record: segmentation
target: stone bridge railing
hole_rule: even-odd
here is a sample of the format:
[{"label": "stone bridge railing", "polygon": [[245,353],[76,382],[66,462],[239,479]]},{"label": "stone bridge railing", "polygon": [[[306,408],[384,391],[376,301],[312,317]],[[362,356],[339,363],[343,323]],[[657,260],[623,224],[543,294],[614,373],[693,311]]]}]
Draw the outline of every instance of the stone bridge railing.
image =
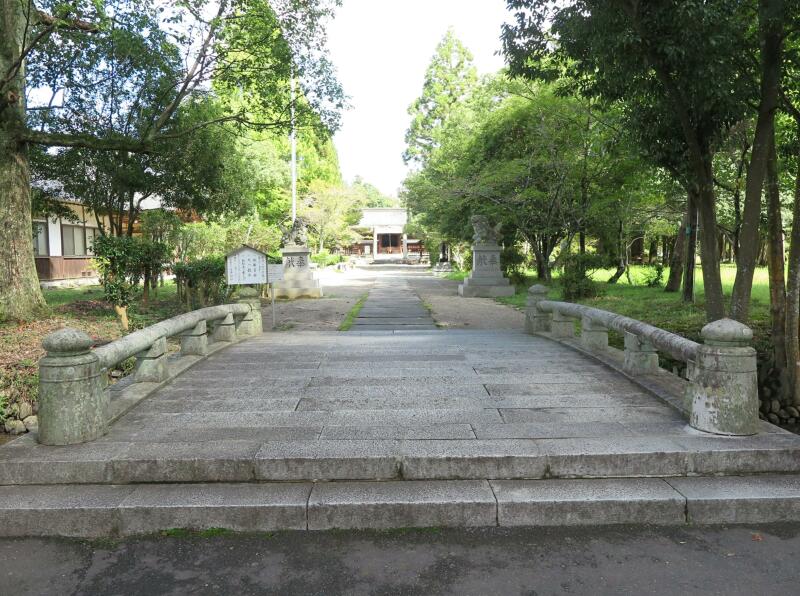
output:
[{"label": "stone bridge railing", "polygon": [[[47,354],[39,363],[39,419],[38,442],[50,445],[65,445],[91,441],[105,434],[110,421],[140,401],[163,383],[214,351],[239,339],[260,334],[262,330],[260,300],[255,290],[242,288],[237,303],[203,308],[165,320],[92,350],[93,340],[82,331],[66,328],[50,334],[42,341]],[[122,405],[114,408],[108,383],[108,372],[131,356],[136,358],[130,385],[113,399]],[[167,339],[180,336],[180,351],[176,354],[168,354]]]},{"label": "stone bridge railing", "polygon": [[[701,431],[729,435],[750,435],[759,432],[756,353],[750,345],[753,334],[747,326],[730,319],[722,319],[708,324],[700,331],[704,343],[700,344],[640,321],[584,305],[546,300],[548,288],[537,284],[528,290],[525,330],[534,334],[545,334],[554,339],[570,343],[611,363],[618,362],[625,373],[638,380],[656,379],[667,375],[677,382],[677,377],[660,368],[658,352],[662,352],[677,360],[686,363],[686,380],[682,383],[670,382],[670,390],[680,389],[684,391],[682,409],[688,413],[691,426]],[[619,332],[624,336],[624,354],[608,346],[608,330]],[[576,321],[580,321],[580,335],[576,337]]]}]

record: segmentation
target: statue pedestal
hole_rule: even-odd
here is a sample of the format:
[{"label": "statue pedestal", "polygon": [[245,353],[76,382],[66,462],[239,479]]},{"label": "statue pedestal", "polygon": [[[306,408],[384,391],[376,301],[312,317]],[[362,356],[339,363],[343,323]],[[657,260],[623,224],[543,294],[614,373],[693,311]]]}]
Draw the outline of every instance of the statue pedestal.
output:
[{"label": "statue pedestal", "polygon": [[511,286],[509,280],[503,276],[500,266],[500,258],[501,248],[496,244],[475,244],[473,248],[473,266],[471,274],[458,288],[459,295],[465,297],[487,297],[491,298],[505,296],[511,296],[515,294],[515,288]]},{"label": "statue pedestal", "polygon": [[453,267],[449,261],[439,261],[433,268],[433,273],[447,273],[453,271]]},{"label": "statue pedestal", "polygon": [[282,251],[284,274],[284,279],[274,284],[275,297],[292,299],[301,297],[322,298],[322,291],[319,280],[315,278],[310,268],[310,249],[304,246],[287,246]]}]

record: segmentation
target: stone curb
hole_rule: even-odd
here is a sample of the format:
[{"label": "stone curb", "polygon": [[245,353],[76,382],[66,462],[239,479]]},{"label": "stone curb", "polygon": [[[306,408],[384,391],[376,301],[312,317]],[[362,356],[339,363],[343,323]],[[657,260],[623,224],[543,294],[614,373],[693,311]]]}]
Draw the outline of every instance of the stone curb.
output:
[{"label": "stone curb", "polygon": [[57,536],[91,538],[140,535],[177,528],[196,530],[220,528],[243,532],[367,528],[498,526],[586,526],[632,524],[660,525],[765,523],[779,521],[800,521],[800,475],[714,478],[490,481],[482,480],[458,481],[297,483],[117,485],[77,485],[0,487],[0,536]]}]

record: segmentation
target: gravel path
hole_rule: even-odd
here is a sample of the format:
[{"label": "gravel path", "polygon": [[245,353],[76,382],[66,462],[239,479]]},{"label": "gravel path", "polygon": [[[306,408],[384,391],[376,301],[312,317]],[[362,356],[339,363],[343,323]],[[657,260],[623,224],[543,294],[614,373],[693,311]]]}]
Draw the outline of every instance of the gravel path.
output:
[{"label": "gravel path", "polygon": [[410,285],[431,309],[438,326],[449,328],[484,329],[522,329],[524,325],[524,314],[516,309],[487,298],[463,298],[458,296],[457,288],[460,282],[436,277],[426,272],[409,277]]}]

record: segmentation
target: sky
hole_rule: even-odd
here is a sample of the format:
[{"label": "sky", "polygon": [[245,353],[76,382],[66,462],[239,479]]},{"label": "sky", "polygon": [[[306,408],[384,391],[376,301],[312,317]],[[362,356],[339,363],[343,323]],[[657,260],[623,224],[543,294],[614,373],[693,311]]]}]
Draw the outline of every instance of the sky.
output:
[{"label": "sky", "polygon": [[357,174],[390,196],[396,196],[407,171],[401,157],[405,147],[404,136],[410,121],[406,109],[421,92],[425,71],[439,42],[450,27],[473,54],[475,64],[480,74],[495,72],[504,66],[502,57],[494,54],[502,47],[499,40],[502,23],[510,19],[504,0],[344,0],[329,28],[329,45],[331,56],[351,107],[343,115],[341,128],[334,137],[344,178],[350,183]]}]

